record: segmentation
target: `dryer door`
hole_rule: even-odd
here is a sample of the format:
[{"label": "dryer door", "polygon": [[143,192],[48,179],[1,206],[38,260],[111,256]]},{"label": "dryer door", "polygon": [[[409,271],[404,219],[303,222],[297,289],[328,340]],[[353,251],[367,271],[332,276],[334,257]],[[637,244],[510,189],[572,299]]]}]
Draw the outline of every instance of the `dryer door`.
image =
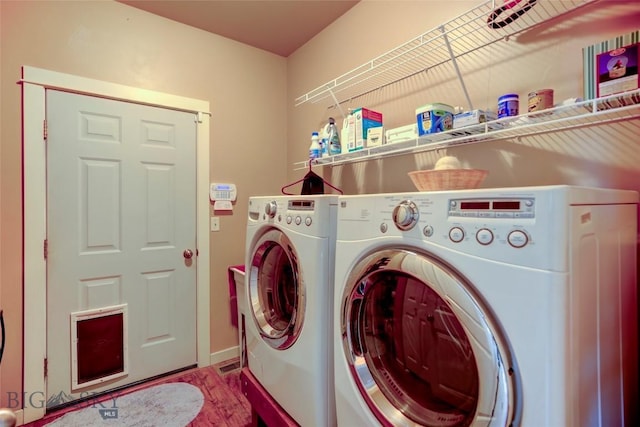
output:
[{"label": "dryer door", "polygon": [[260,332],[262,339],[272,347],[280,350],[288,348],[297,340],[303,323],[305,302],[305,294],[303,286],[299,278],[299,263],[297,254],[294,247],[285,234],[276,229],[271,229],[262,235],[255,244],[250,258],[251,262],[247,277],[249,303],[254,321]]},{"label": "dryer door", "polygon": [[342,301],[341,322],[344,352],[355,382],[368,406],[383,425],[426,426],[516,425],[514,370],[506,344],[481,301],[465,281],[445,264],[427,255],[407,250],[394,249],[379,251],[361,260],[348,277]]}]

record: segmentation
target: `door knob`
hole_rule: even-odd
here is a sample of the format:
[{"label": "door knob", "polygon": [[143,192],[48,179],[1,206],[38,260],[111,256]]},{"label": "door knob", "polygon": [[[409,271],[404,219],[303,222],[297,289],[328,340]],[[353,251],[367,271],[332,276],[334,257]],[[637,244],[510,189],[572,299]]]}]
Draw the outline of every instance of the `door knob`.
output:
[{"label": "door knob", "polygon": [[191,259],[193,255],[193,252],[189,249],[185,249],[183,252],[183,257],[186,259]]}]

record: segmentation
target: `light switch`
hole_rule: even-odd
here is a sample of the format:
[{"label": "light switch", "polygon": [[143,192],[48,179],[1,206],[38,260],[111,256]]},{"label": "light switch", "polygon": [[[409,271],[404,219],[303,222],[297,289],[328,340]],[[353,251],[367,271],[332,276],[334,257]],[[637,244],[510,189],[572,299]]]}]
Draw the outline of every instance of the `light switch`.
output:
[{"label": "light switch", "polygon": [[211,231],[220,231],[220,224],[219,217],[211,217],[210,220],[210,225]]}]

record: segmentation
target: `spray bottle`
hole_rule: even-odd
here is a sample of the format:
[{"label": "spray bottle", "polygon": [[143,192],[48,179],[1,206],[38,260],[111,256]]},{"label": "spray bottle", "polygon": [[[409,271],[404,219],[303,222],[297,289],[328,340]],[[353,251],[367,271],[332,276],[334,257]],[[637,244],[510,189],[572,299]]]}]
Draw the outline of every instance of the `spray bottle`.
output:
[{"label": "spray bottle", "polygon": [[328,138],[329,146],[329,154],[332,155],[340,154],[341,152],[340,133],[335,124],[335,121],[333,117],[330,117],[329,120],[328,132],[329,136]]}]

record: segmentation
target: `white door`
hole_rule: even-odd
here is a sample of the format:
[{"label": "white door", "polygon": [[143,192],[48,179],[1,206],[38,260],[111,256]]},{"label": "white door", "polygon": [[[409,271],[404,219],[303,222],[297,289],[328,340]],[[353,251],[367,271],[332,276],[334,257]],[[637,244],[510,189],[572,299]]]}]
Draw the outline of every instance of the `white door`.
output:
[{"label": "white door", "polygon": [[[47,152],[47,396],[49,407],[193,365],[196,361],[196,162],[196,122],[193,114],[166,109],[51,90],[47,90],[46,112],[48,129]],[[123,334],[106,334],[104,340],[99,336],[101,328],[88,328],[91,348],[80,353],[86,367],[105,362],[99,358],[113,353],[113,338],[122,335],[123,369],[116,369],[102,383],[99,377],[72,387],[72,373],[77,373],[77,361],[72,359],[73,349],[81,348],[72,339],[77,331],[71,321],[72,315],[104,310],[115,306],[125,306]],[[118,361],[106,361],[117,367]],[[106,323],[106,330],[114,326]]]}]

